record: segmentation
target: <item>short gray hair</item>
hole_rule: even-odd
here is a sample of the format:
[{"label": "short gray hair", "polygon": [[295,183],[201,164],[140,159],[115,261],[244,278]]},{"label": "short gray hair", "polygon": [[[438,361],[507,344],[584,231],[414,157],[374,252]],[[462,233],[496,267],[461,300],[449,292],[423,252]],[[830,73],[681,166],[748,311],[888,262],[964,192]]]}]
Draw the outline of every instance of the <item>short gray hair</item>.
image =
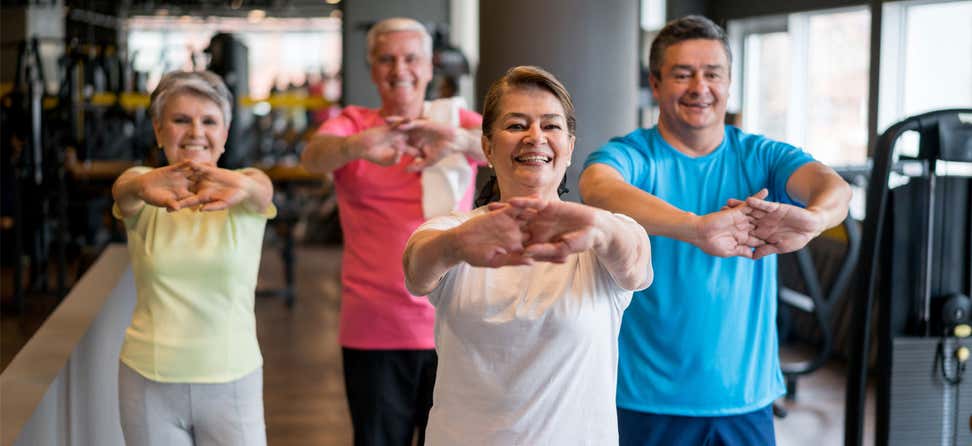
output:
[{"label": "short gray hair", "polygon": [[433,43],[430,35],[424,25],[414,19],[401,17],[395,17],[380,21],[369,29],[366,40],[367,44],[367,58],[369,65],[374,64],[374,52],[378,37],[383,34],[394,32],[418,32],[422,41],[422,47],[426,50],[426,55],[431,58],[433,49]]},{"label": "short gray hair", "polygon": [[229,127],[232,117],[232,111],[233,97],[220,76],[210,71],[174,71],[165,74],[151,95],[149,110],[151,118],[155,123],[160,119],[165,106],[169,99],[178,95],[187,93],[208,99],[218,105],[222,113],[224,124]]}]

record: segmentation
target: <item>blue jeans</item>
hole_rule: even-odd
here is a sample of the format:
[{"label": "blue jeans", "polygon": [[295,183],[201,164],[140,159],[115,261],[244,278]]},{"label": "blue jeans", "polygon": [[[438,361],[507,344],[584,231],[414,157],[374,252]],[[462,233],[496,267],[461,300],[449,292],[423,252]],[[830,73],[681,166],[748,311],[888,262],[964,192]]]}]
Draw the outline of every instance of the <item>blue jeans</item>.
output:
[{"label": "blue jeans", "polygon": [[666,415],[647,413],[618,408],[619,438],[620,446],[775,446],[775,435],[772,405],[744,414],[725,416],[701,417]]}]

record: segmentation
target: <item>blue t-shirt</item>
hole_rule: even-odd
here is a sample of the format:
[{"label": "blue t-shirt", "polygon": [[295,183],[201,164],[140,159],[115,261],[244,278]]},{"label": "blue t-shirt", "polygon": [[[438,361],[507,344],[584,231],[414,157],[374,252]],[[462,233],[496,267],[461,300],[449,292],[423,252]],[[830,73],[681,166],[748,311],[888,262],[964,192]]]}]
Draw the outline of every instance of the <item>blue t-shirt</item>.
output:
[{"label": "blue t-shirt", "polygon": [[[617,406],[628,410],[686,416],[718,416],[745,413],[764,407],[784,393],[785,387],[779,363],[776,324],[777,298],[777,260],[775,254],[756,261],[739,257],[723,258],[708,255],[692,244],[665,237],[651,235],[654,281],[651,287],[637,293],[624,315],[619,340],[620,349]],[[720,210],[729,198],[744,199],[765,187],[770,191],[767,200],[795,204],[786,191],[786,183],[793,171],[814,159],[796,147],[726,126],[724,141],[712,153],[695,159],[676,150],[663,139],[657,129],[638,129],[623,137],[614,138],[589,156],[584,167],[600,162],[616,169],[626,181],[680,209],[701,215]]]}]

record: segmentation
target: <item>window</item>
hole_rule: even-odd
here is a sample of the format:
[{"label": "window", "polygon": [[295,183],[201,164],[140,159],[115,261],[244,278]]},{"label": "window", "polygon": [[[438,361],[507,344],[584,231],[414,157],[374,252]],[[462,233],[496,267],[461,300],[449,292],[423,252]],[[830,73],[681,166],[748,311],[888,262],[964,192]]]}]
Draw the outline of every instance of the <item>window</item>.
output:
[{"label": "window", "polygon": [[957,107],[969,107],[972,103],[972,1],[960,1],[931,3],[925,2],[903,2],[885,3],[883,7],[878,131],[882,132],[892,124],[904,118],[932,110]]},{"label": "window", "polygon": [[128,50],[136,70],[148,73],[147,88],[152,91],[164,72],[176,69],[192,69],[194,64],[199,68],[206,66],[208,59],[203,51],[215,33],[225,31],[234,33],[248,48],[249,82],[249,95],[253,97],[266,97],[274,87],[283,88],[289,83],[301,83],[307,73],[337,73],[341,66],[341,21],[334,18],[269,18],[253,23],[244,18],[212,17],[205,20],[187,17],[182,18],[163,16],[135,16],[128,21]]},{"label": "window", "polygon": [[745,38],[745,55],[744,66],[752,68],[744,79],[745,85],[743,89],[747,95],[744,101],[747,107],[742,124],[744,128],[760,129],[760,133],[777,140],[786,140],[788,99],[789,99],[790,67],[789,63],[779,63],[790,59],[789,49],[790,43],[789,33],[784,32],[751,34]]},{"label": "window", "polygon": [[665,26],[666,3],[664,0],[640,0],[640,32],[639,51],[640,55],[638,104],[638,121],[640,126],[647,128],[657,124],[659,109],[653,98],[650,86],[648,69],[650,56],[650,47],[659,30]]},{"label": "window", "polygon": [[730,39],[738,61],[734,69],[734,100],[729,105],[731,110],[741,111],[743,130],[762,134],[802,147],[823,163],[836,166],[862,164],[867,160],[867,110],[870,13],[865,7],[842,10],[794,14],[785,16],[765,17],[729,22]]}]

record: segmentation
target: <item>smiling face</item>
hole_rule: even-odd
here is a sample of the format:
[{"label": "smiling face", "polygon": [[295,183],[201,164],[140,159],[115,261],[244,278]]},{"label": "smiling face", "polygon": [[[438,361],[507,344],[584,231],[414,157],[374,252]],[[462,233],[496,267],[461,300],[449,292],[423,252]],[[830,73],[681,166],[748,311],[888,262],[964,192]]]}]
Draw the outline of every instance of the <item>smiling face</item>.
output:
[{"label": "smiling face", "polygon": [[376,37],[372,58],[371,75],[382,101],[382,109],[393,114],[401,114],[408,109],[420,112],[428,84],[432,77],[431,55],[426,52],[421,33],[414,31],[396,31],[381,34]]},{"label": "smiling face", "polygon": [[157,143],[162,146],[169,164],[177,164],[183,161],[192,160],[206,164],[214,165],[224,151],[229,127],[225,125],[221,109],[218,104],[204,97],[189,93],[181,93],[172,97],[167,101],[159,119],[153,123]]},{"label": "smiling face", "polygon": [[723,128],[730,81],[729,61],[724,48],[718,40],[708,39],[691,39],[669,46],[665,51],[663,62],[660,69],[660,78],[652,75],[651,82],[654,97],[660,106],[659,124],[677,133],[700,131],[713,131],[722,132]]},{"label": "smiling face", "polygon": [[501,194],[501,200],[519,196],[533,196],[551,200],[558,199],[557,189],[570,163],[575,139],[568,131],[564,108],[554,94],[539,88],[514,88],[505,92],[500,99],[497,116],[489,136],[483,135],[483,150],[495,171]]}]

